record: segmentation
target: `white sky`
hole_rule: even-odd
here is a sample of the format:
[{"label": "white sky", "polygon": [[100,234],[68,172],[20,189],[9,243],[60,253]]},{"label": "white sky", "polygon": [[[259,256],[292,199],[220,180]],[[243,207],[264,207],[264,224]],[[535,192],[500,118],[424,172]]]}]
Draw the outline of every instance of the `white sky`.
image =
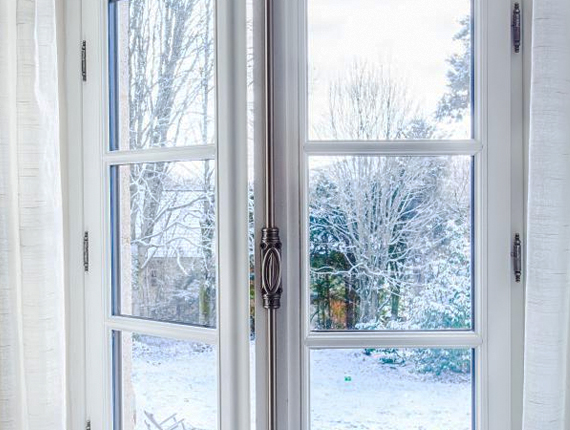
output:
[{"label": "white sky", "polygon": [[310,104],[315,120],[320,118],[320,109],[327,106],[329,83],[339,78],[355,60],[363,61],[370,65],[390,66],[391,74],[406,83],[413,98],[425,115],[431,116],[446,87],[447,58],[458,49],[458,43],[453,41],[453,37],[460,28],[459,20],[470,14],[471,0],[308,0],[309,83],[313,83]]}]

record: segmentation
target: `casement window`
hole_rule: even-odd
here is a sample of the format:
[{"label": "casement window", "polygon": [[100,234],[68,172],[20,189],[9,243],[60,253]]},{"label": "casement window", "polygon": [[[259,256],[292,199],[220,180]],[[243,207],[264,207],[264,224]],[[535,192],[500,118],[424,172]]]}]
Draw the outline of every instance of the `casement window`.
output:
[{"label": "casement window", "polygon": [[[92,430],[225,430],[420,429],[502,430],[520,428],[522,361],[522,288],[513,271],[512,247],[515,233],[522,233],[523,165],[522,55],[513,51],[511,22],[513,6],[505,0],[265,0],[82,0],[83,81],[80,88],[81,148],[76,169],[81,172],[83,206],[77,213],[85,243],[81,293],[71,297],[78,326],[73,382],[79,413],[73,422],[87,422]],[[282,287],[279,306],[273,290]],[[281,241],[270,235],[278,228]]]}]

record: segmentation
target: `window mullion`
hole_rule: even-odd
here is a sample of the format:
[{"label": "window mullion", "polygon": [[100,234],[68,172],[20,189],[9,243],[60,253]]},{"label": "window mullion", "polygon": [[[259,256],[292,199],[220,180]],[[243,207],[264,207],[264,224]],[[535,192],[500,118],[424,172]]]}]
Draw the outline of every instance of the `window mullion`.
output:
[{"label": "window mullion", "polygon": [[217,130],[218,150],[218,191],[219,315],[219,372],[218,381],[219,403],[219,430],[250,429],[249,361],[249,288],[248,212],[247,139],[247,81],[246,0],[217,0],[216,21],[217,51],[217,108],[218,126]]}]

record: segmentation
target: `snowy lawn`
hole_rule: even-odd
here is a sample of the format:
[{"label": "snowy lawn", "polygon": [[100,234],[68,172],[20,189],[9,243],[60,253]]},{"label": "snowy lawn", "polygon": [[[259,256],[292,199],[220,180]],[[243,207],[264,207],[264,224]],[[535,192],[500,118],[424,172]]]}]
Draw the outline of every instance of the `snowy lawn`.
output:
[{"label": "snowy lawn", "polygon": [[[187,430],[215,430],[217,426],[217,362],[215,349],[201,344],[181,341],[174,341],[150,337],[145,337],[145,342],[133,341],[132,380],[136,410],[136,430],[148,430],[144,412],[152,413],[159,422],[174,414],[179,419],[183,418]],[[158,430],[151,426],[150,430]]]},{"label": "snowy lawn", "polygon": [[[471,385],[469,376],[453,375],[437,380],[428,375],[414,373],[409,367],[381,364],[375,354],[366,356],[361,349],[349,350],[320,350],[311,352],[311,430],[471,430]],[[178,419],[183,418],[187,430],[216,430],[217,399],[216,386],[216,353],[214,349],[190,342],[174,341],[146,337],[145,342],[133,341],[132,380],[137,419],[136,430],[146,430],[144,410],[153,414],[160,422],[175,413]]]},{"label": "snowy lawn", "polygon": [[471,430],[471,383],[466,375],[447,377],[445,382],[439,381],[430,376],[415,373],[408,367],[380,364],[374,354],[366,356],[361,349],[356,350],[320,350],[311,352],[311,430]]}]

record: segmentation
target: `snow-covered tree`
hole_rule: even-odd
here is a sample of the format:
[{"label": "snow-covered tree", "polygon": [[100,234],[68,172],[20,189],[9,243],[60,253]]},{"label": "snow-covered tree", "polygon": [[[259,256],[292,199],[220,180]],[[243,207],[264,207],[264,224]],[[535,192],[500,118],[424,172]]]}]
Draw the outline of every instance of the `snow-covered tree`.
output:
[{"label": "snow-covered tree", "polygon": [[[199,163],[163,162],[130,165],[130,235],[132,258],[132,311],[143,317],[184,320],[206,325],[215,325],[215,180],[214,162],[206,161]],[[128,113],[128,130],[123,132],[129,150],[214,143],[214,127],[212,115],[214,78],[213,3],[209,0],[166,0],[158,2],[147,0],[132,0],[123,12],[123,37],[119,51],[128,53],[128,59],[119,77],[123,107]]]},{"label": "snow-covered tree", "polygon": [[408,93],[407,86],[404,80],[398,78],[389,67],[381,65],[373,65],[360,61],[355,61],[344,74],[331,83],[329,90],[327,115],[321,121],[315,129],[317,135],[323,134],[334,140],[385,140],[430,138],[434,131],[429,121],[418,114],[418,108],[413,102]]},{"label": "snow-covered tree", "polygon": [[[470,159],[466,157],[347,156],[315,159],[311,170],[309,195],[312,326],[318,329],[412,329],[420,330],[469,328],[471,323],[471,278]],[[426,139],[432,137],[436,129],[430,120],[419,115],[402,82],[392,79],[385,68],[374,69],[356,62],[346,75],[330,86],[329,117],[320,125],[322,133],[340,139],[347,138],[367,140],[392,139]],[[450,362],[440,354],[438,364],[425,361],[435,358],[416,355],[400,358],[419,361],[418,368],[429,371],[439,365],[449,369],[463,369],[464,351],[459,351]]]},{"label": "snow-covered tree", "polygon": [[[444,159],[413,157],[346,157],[329,159],[322,167],[315,169],[311,179],[310,200],[312,282],[314,302],[322,314],[314,319],[326,328],[342,322],[328,320],[323,312],[321,288],[325,293],[330,315],[331,299],[336,303],[344,299],[345,324],[347,328],[362,327],[385,327],[401,323],[407,317],[400,312],[407,305],[401,301],[411,270],[419,271],[419,263],[411,258],[425,245],[423,239],[432,224],[440,202],[435,198],[445,163]],[[426,119],[415,115],[416,110],[403,83],[392,78],[387,67],[373,68],[357,62],[348,70],[346,77],[331,84],[329,102],[329,118],[322,122],[327,134],[339,139],[349,135],[354,139],[371,140],[407,138],[429,138],[434,129]]]},{"label": "snow-covered tree", "polygon": [[439,102],[436,113],[436,119],[441,120],[448,119],[454,121],[460,121],[470,116],[471,100],[472,58],[471,27],[472,23],[469,15],[460,20],[461,28],[453,39],[458,42],[460,46],[459,52],[452,55],[448,58],[449,69],[447,73],[447,92],[444,94]]},{"label": "snow-covered tree", "polygon": [[[325,294],[333,294],[333,299],[338,300],[352,290],[357,294],[356,319],[345,321],[361,328],[410,328],[419,324],[419,311],[412,311],[412,305],[437,278],[438,282],[446,283],[434,266],[451,247],[459,247],[458,255],[469,258],[469,237],[453,231],[452,227],[465,228],[467,204],[462,200],[461,217],[450,222],[448,197],[444,195],[451,180],[452,163],[449,158],[435,157],[344,157],[334,159],[328,164],[314,170],[310,189],[311,257],[314,303],[317,308],[322,297],[317,288],[324,282],[329,286]],[[446,254],[442,263],[457,276],[464,274],[469,281],[469,268],[450,267],[451,262]],[[325,326],[333,324],[315,316],[316,320]],[[446,328],[445,324],[438,327],[420,327],[425,328]]]}]

